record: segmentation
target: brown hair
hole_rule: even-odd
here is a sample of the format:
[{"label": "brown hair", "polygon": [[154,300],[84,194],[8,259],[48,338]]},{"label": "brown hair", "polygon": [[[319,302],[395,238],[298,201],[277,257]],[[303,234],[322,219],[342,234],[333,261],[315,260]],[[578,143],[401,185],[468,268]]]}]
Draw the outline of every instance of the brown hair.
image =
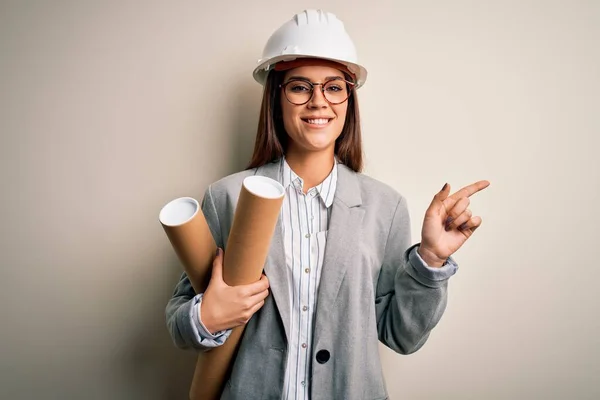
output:
[{"label": "brown hair", "polygon": [[[285,71],[271,70],[265,83],[254,150],[248,169],[259,167],[280,158],[285,154],[288,138],[284,128],[280,101],[281,93],[278,86],[283,83]],[[356,89],[352,87],[352,93],[348,99],[346,118],[342,132],[336,141],[334,152],[340,162],[356,172],[361,172],[363,167],[362,141],[358,103],[356,93]],[[350,76],[346,74],[346,79],[351,80]]]}]

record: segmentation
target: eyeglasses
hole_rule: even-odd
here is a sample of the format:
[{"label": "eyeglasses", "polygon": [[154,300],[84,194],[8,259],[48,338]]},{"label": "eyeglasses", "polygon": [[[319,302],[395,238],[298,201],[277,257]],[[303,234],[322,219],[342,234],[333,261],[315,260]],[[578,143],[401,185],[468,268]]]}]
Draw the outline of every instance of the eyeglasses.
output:
[{"label": "eyeglasses", "polygon": [[294,105],[302,105],[308,103],[312,98],[314,94],[314,86],[321,86],[321,90],[325,98],[330,104],[335,105],[345,102],[350,96],[355,83],[339,78],[335,78],[322,83],[315,83],[305,79],[292,79],[278,86],[284,90],[285,98]]}]

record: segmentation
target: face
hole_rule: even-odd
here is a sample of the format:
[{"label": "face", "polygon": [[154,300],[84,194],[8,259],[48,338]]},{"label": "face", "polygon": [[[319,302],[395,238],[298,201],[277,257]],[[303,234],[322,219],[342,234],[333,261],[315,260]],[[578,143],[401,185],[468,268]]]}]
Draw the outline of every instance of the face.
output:
[{"label": "face", "polygon": [[[347,100],[340,104],[330,104],[325,98],[320,85],[314,87],[312,98],[306,104],[300,105],[292,104],[281,91],[281,104],[284,126],[289,138],[287,151],[302,152],[334,152],[335,140],[340,136],[345,122],[348,104]],[[307,80],[314,83],[324,83],[334,77],[345,79],[341,71],[331,67],[317,66],[304,66],[287,71],[284,79],[284,83],[297,78]],[[288,86],[288,91],[293,90],[298,93],[305,89],[306,85],[294,87]],[[338,88],[331,86],[328,91],[333,94]]]}]

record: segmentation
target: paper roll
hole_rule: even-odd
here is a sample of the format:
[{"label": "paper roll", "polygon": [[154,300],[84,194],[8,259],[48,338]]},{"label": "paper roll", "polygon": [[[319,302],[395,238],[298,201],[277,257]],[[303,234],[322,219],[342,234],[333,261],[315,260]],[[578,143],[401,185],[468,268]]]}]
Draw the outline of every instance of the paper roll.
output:
[{"label": "paper roll", "polygon": [[[223,269],[224,281],[231,286],[251,283],[260,279],[284,197],[284,189],[278,182],[266,177],[254,176],[244,178],[226,248]],[[190,198],[180,198],[166,205],[161,212],[159,218],[197,293],[205,290],[210,278],[210,271],[216,248],[214,241],[202,212],[198,212],[198,202]],[[241,326],[233,329],[227,341],[221,346],[199,354],[190,391],[190,400],[215,400],[219,398],[231,366],[236,349],[245,327]]]},{"label": "paper roll", "polygon": [[159,214],[159,219],[173,247],[185,270],[196,293],[200,293],[205,291],[210,279],[212,263],[216,253],[216,245],[205,218],[197,201],[189,197],[182,197],[172,201],[163,207]]},{"label": "paper roll", "polygon": [[255,282],[260,279],[281,208],[284,196],[284,189],[278,182],[264,176],[252,176],[244,179],[227,244],[227,249],[225,253],[223,278],[228,285],[233,286]]}]

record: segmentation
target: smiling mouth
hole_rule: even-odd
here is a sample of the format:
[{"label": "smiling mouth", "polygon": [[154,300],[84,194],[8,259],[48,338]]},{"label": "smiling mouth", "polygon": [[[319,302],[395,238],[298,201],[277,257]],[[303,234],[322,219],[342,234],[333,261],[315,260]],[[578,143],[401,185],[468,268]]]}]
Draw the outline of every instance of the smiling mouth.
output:
[{"label": "smiling mouth", "polygon": [[303,121],[310,125],[317,126],[325,126],[331,122],[333,118],[320,118],[314,119],[310,118],[302,118]]}]

